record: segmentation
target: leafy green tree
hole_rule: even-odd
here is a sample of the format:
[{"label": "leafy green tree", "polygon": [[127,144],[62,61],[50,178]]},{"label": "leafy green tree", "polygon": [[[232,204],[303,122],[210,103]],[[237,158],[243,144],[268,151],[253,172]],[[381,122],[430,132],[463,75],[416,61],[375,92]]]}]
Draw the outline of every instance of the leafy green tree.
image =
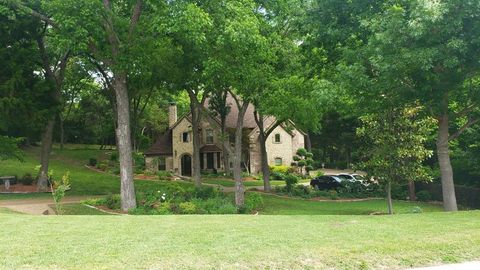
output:
[{"label": "leafy green tree", "polygon": [[14,138],[6,136],[0,136],[0,162],[1,160],[12,159],[16,159],[22,161],[24,156],[23,152],[18,146],[19,143],[21,143],[21,139],[17,138]]},{"label": "leafy green tree", "polygon": [[434,123],[433,118],[422,118],[419,113],[422,108],[417,106],[416,107],[396,108],[389,109],[380,114],[372,114],[361,117],[362,125],[357,131],[359,136],[364,140],[362,151],[362,161],[358,164],[358,168],[366,171],[370,177],[372,177],[380,183],[385,186],[389,214],[393,214],[393,206],[391,192],[391,187],[392,183],[406,183],[409,181],[423,181],[431,179],[423,162],[432,155],[432,151],[425,148],[425,143],[432,130]]},{"label": "leafy green tree", "polygon": [[[382,96],[391,99],[396,99],[398,103],[408,103],[419,101],[428,109],[428,114],[437,120],[436,152],[440,168],[444,205],[445,211],[457,211],[457,206],[454,188],[453,173],[450,158],[449,144],[460,136],[466,130],[480,121],[479,114],[480,86],[478,82],[480,67],[480,48],[480,21],[478,17],[480,7],[477,2],[453,0],[435,2],[413,1],[387,2],[383,11],[364,22],[365,29],[374,33],[370,38],[364,50],[351,51],[349,55],[351,59],[358,58],[357,64],[351,65],[348,71],[361,70],[364,75],[356,77],[357,93],[363,95],[363,99],[380,100]],[[368,81],[375,83],[375,87],[370,87]]]}]

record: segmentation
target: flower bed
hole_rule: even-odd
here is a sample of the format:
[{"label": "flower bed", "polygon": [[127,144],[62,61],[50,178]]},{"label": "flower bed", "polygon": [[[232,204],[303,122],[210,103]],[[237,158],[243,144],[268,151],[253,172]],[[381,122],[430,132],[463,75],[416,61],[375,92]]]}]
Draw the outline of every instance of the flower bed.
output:
[{"label": "flower bed", "polygon": [[[232,214],[253,213],[260,209],[263,205],[263,200],[260,194],[254,193],[247,193],[244,207],[238,209],[235,205],[233,196],[223,193],[218,188],[208,187],[195,188],[193,187],[183,187],[175,183],[172,183],[159,190],[137,193],[137,208],[130,210],[128,214],[155,215],[182,214]],[[111,195],[107,197],[98,199],[91,199],[84,202],[85,204],[97,206],[115,211],[120,211],[120,195]]]}]

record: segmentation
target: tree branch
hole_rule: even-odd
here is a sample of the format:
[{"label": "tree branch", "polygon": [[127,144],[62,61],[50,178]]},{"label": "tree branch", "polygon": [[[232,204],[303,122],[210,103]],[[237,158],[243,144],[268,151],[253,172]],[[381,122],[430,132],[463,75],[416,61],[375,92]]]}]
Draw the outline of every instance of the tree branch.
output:
[{"label": "tree branch", "polygon": [[129,31],[129,39],[130,39],[136,26],[138,23],[140,16],[142,12],[142,8],[143,2],[142,0],[137,0],[133,10],[132,15],[130,22]]},{"label": "tree branch", "polygon": [[9,6],[14,9],[16,9],[27,14],[29,14],[45,22],[55,28],[59,28],[59,27],[52,19],[47,16],[36,11],[26,6],[22,3],[18,1],[14,0],[2,0],[2,2],[4,2]]},{"label": "tree branch", "polygon": [[448,141],[455,139],[460,135],[468,128],[480,121],[480,118],[469,118],[466,124],[465,124],[453,134],[448,137]]}]

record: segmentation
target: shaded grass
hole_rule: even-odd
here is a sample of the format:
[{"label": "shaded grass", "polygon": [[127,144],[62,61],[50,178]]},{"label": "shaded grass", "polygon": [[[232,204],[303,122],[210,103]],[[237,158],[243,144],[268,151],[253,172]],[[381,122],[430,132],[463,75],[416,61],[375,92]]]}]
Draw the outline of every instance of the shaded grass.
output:
[{"label": "shaded grass", "polygon": [[456,262],[480,259],[480,211],[473,212],[412,214],[388,216],[264,216],[238,215],[216,216],[101,216],[35,216],[8,214],[0,214],[3,226],[10,229],[8,234],[3,234],[0,243],[0,268],[7,269],[31,268],[38,269],[196,269],[280,268],[285,269],[403,269],[413,266]]},{"label": "shaded grass", "polygon": [[[98,195],[115,194],[119,193],[120,187],[120,178],[114,175],[92,171],[84,166],[90,157],[96,157],[100,160],[104,157],[108,157],[108,154],[112,152],[111,150],[85,149],[67,149],[63,150],[53,149],[49,168],[53,171],[53,176],[58,178],[68,171],[70,171],[71,183],[71,190],[67,192],[66,196],[79,195]],[[39,164],[38,155],[39,147],[27,149],[26,153],[25,162],[21,162],[13,160],[2,161],[0,165],[0,175],[16,175],[19,177],[26,173],[30,173],[34,175],[34,168]],[[156,190],[160,189],[167,183],[155,181],[135,181],[135,187],[137,191]],[[0,200],[10,199],[29,198],[42,197],[51,195],[29,194],[25,195],[21,194],[0,194]],[[187,183],[179,183],[179,185],[190,185]]]},{"label": "shaded grass", "polygon": [[[339,202],[341,201],[315,201],[293,198],[286,198],[265,194],[263,195],[265,206],[259,213],[269,215],[366,215],[374,213],[387,213],[387,205],[384,199],[376,199],[361,201]],[[394,210],[396,214],[412,213],[415,207],[420,207],[423,212],[429,212],[442,211],[441,206],[433,204],[418,202],[394,201]]]}]

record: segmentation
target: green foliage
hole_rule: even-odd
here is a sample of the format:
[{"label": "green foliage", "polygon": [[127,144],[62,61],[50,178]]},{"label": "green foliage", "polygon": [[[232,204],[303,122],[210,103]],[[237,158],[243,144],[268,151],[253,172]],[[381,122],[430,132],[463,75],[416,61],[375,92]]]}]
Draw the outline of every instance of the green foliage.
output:
[{"label": "green foliage", "polygon": [[254,192],[250,192],[246,194],[244,207],[243,209],[244,213],[253,213],[263,208],[264,206],[264,202],[263,197],[258,193]]},{"label": "green foliage", "polygon": [[301,157],[305,157],[307,154],[307,150],[303,148],[299,148],[298,150],[297,148],[296,154]]},{"label": "green foliage", "polygon": [[[70,189],[70,173],[68,170],[62,177],[60,180],[53,180],[52,191],[52,196],[55,203],[56,209],[58,214],[62,214],[61,201],[65,196],[65,192]],[[52,181],[51,177],[50,178]]]},{"label": "green foliage", "polygon": [[416,193],[417,200],[422,201],[430,201],[432,198],[432,196],[430,192],[425,190],[423,190]]},{"label": "green foliage", "polygon": [[24,185],[32,185],[35,180],[33,176],[29,173],[27,173],[23,175],[19,180],[19,182],[23,184]]},{"label": "green foliage", "polygon": [[272,180],[284,180],[285,178],[285,174],[277,171],[272,171],[274,172],[271,172],[270,176]]},{"label": "green foliage", "polygon": [[23,152],[22,152],[18,146],[18,144],[23,140],[20,138],[14,138],[6,136],[1,136],[0,134],[0,162],[1,160],[12,159],[23,160],[24,156]]},{"label": "green foliage", "polygon": [[404,108],[391,109],[380,115],[369,115],[361,118],[363,126],[358,129],[358,135],[364,139],[364,143],[362,149],[364,162],[359,163],[359,168],[363,169],[382,183],[390,182],[401,183],[405,183],[410,180],[419,181],[431,180],[428,171],[422,163],[432,155],[432,151],[425,148],[425,144],[433,127],[433,120],[430,118],[419,117],[421,107],[408,107]]},{"label": "green foliage", "polygon": [[281,165],[279,166],[270,166],[270,171],[273,175],[273,173],[278,173],[285,174],[289,173],[290,167],[291,166]]},{"label": "green foliage", "polygon": [[160,181],[161,180],[167,179],[173,176],[173,173],[169,171],[159,171],[158,170],[157,175]]},{"label": "green foliage", "polygon": [[179,213],[184,214],[195,214],[197,210],[197,209],[196,205],[192,202],[183,202],[179,204]]},{"label": "green foliage", "polygon": [[291,191],[295,185],[299,182],[299,178],[296,175],[292,174],[288,174],[285,176],[285,180],[287,192]]},{"label": "green foliage", "polygon": [[97,159],[95,158],[89,158],[88,165],[93,167],[97,165]]}]

